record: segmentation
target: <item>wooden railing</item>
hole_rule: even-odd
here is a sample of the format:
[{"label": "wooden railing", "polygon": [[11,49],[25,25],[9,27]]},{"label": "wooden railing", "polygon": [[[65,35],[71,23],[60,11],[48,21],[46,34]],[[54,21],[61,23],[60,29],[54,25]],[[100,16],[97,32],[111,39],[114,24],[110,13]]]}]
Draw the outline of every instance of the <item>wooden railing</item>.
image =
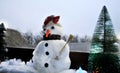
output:
[{"label": "wooden railing", "polygon": [[[32,53],[34,50],[33,48],[28,48],[24,47],[20,48],[16,47],[18,48],[14,47],[6,47],[8,48],[8,52],[7,55],[9,59],[14,59],[12,58],[20,59],[24,61],[29,61],[32,57],[33,56]],[[88,63],[88,59],[89,53],[79,52],[72,52],[71,50],[70,55],[71,63],[71,67],[69,67],[73,69],[77,69],[81,66],[84,70],[87,70]]]}]

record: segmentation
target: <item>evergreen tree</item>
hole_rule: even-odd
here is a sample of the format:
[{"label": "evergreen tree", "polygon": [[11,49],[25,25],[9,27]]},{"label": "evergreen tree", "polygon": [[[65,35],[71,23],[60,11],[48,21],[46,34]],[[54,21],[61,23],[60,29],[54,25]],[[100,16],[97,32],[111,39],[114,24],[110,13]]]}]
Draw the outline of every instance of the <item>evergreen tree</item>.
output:
[{"label": "evergreen tree", "polygon": [[1,23],[0,26],[0,61],[4,61],[6,59],[6,55],[7,51],[5,39],[5,33],[4,35],[5,28],[3,23]]},{"label": "evergreen tree", "polygon": [[90,72],[91,73],[120,73],[120,64],[118,55],[116,54],[118,51],[118,46],[115,44],[118,43],[117,39],[114,32],[113,25],[112,23],[108,12],[106,6],[104,6],[102,10],[98,19],[96,29],[95,27],[95,32],[94,32],[92,41],[91,45],[91,49],[89,58],[88,69]]}]

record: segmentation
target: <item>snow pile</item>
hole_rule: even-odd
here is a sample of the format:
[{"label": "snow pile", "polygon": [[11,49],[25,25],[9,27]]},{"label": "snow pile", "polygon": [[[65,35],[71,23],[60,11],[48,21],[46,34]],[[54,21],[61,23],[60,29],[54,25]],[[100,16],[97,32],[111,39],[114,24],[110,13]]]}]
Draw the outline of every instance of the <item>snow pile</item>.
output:
[{"label": "snow pile", "polygon": [[25,64],[24,60],[22,63],[21,59],[9,59],[11,60],[1,62],[1,66],[8,65],[6,66],[11,65],[15,65],[20,66],[21,65],[25,65]]},{"label": "snow pile", "polygon": [[18,60],[14,59],[11,59],[7,61],[1,62],[0,67],[0,73],[38,73],[32,66],[32,62],[31,61],[26,64],[24,63],[26,62],[22,62],[19,58]]},{"label": "snow pile", "polygon": [[[10,59],[10,60],[2,62],[1,61],[0,68],[0,73],[42,73],[40,72],[35,69],[34,70],[33,63],[30,61],[26,63],[25,62],[20,60],[21,59],[16,60],[18,59]],[[71,69],[65,70],[61,72],[58,73],[88,73],[86,71],[81,69],[81,67],[77,70]],[[41,72],[44,73],[44,72],[45,71]]]}]

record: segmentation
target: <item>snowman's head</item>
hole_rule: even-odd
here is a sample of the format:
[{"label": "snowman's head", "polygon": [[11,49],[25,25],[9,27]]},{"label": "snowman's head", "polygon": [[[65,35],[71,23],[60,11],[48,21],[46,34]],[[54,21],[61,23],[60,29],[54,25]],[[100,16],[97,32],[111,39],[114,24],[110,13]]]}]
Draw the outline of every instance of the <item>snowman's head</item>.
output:
[{"label": "snowman's head", "polygon": [[51,15],[53,16],[48,16],[45,21],[43,27],[43,31],[45,36],[43,37],[47,37],[46,38],[53,35],[57,35],[61,37],[63,37],[64,33],[63,34],[62,26],[58,23],[60,16],[55,16]]}]

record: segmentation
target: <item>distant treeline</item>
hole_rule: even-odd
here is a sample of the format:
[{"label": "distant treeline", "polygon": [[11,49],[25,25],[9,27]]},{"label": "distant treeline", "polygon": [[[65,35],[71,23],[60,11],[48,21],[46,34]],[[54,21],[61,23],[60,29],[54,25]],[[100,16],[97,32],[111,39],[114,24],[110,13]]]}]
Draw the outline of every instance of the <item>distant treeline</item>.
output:
[{"label": "distant treeline", "polygon": [[[31,45],[35,46],[42,40],[42,36],[40,34],[36,35],[32,35],[34,34],[31,32],[25,32],[27,33],[23,33],[23,36],[27,42]],[[83,37],[79,37],[78,35],[74,35],[73,34],[74,38],[71,42],[71,43],[75,43],[84,42],[82,43],[86,42],[90,42],[91,40],[92,39],[88,36],[86,35]],[[69,35],[66,35],[61,38],[66,41],[68,39]]]}]

